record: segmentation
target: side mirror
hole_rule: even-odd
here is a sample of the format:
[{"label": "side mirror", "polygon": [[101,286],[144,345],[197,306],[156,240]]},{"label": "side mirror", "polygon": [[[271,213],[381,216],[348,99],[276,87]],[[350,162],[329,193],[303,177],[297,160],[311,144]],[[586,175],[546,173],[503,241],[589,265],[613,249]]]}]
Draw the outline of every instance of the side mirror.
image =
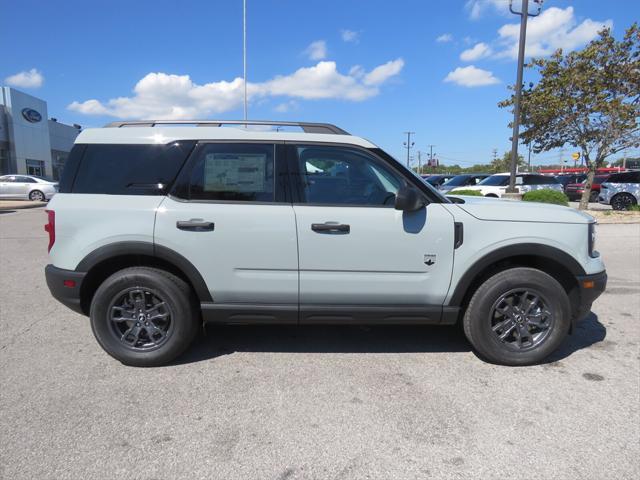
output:
[{"label": "side mirror", "polygon": [[425,202],[423,197],[419,191],[415,187],[405,184],[401,186],[396,195],[395,202],[395,209],[410,212],[416,211],[425,206]]}]

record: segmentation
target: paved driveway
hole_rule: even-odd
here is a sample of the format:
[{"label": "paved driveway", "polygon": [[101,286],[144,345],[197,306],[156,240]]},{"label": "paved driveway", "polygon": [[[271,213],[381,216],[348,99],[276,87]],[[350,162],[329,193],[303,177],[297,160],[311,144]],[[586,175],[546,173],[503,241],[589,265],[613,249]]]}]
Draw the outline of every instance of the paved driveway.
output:
[{"label": "paved driveway", "polygon": [[609,291],[594,305],[594,312],[548,364],[514,369],[480,362],[456,327],[307,328],[209,327],[207,334],[180,363],[161,369],[126,368],[103,353],[94,341],[87,320],[51,300],[44,282],[43,267],[47,260],[42,208],[0,215],[0,479],[322,479],[571,478],[612,479],[639,478],[640,313],[640,225],[601,225],[597,244],[609,266]]}]

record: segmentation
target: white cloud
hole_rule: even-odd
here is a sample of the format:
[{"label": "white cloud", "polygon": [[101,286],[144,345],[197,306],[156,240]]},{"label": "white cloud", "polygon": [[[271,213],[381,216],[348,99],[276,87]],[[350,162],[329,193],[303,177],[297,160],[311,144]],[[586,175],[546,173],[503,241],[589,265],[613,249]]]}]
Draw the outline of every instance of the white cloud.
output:
[{"label": "white cloud", "polygon": [[[242,78],[236,78],[231,81],[219,81],[200,85],[193,82],[189,75],[176,75],[159,72],[147,74],[135,85],[132,96],[114,98],[103,102],[96,99],[91,99],[81,102],[75,101],[68,106],[70,110],[89,115],[101,115],[127,119],[146,118],[178,119],[201,118],[231,110],[242,106],[244,84]],[[400,72],[405,62],[401,58],[376,67],[367,73],[362,68],[356,69],[352,68],[349,74],[342,74],[337,69],[336,63],[332,61],[322,61],[311,67],[300,68],[291,74],[277,76],[267,81],[258,83],[248,83],[247,88],[248,96],[251,101],[272,97],[287,97],[291,99],[315,100],[320,99],[341,99],[353,101],[361,101],[379,94],[381,85]]]},{"label": "white cloud", "polygon": [[452,34],[448,33],[444,33],[436,38],[436,42],[441,43],[447,43],[452,41],[454,39],[453,38]]},{"label": "white cloud", "polygon": [[488,56],[492,54],[492,50],[486,43],[480,42],[475,45],[471,48],[463,51],[460,55],[460,59],[463,61],[472,61],[480,59]]},{"label": "white cloud", "polygon": [[[574,8],[570,6],[564,9],[553,7],[543,10],[539,16],[530,19],[527,28],[526,56],[548,56],[559,48],[570,51],[582,46],[597,37],[598,32],[604,28],[613,26],[612,20],[598,21],[586,19],[579,25],[574,15]],[[505,24],[498,30],[499,42],[503,47],[502,51],[497,54],[497,57],[518,58],[519,24]]]},{"label": "white cloud", "polygon": [[6,77],[4,81],[7,85],[20,88],[38,88],[42,86],[44,82],[44,77],[41,72],[34,68],[33,68],[28,71],[22,71],[13,75]]},{"label": "white cloud", "polygon": [[327,55],[327,48],[325,40],[319,40],[313,42],[306,48],[304,52],[309,58],[311,60],[315,61],[325,59]]},{"label": "white cloud", "polygon": [[[491,9],[503,14],[509,13],[509,0],[466,0],[465,7],[471,19],[476,20],[480,18],[486,11]],[[530,8],[534,8],[531,5]]]},{"label": "white cloud", "polygon": [[348,29],[345,29],[341,30],[341,37],[344,42],[349,42],[358,43],[360,34],[359,32],[350,30]]},{"label": "white cloud", "polygon": [[389,62],[388,62],[375,68],[370,72],[364,75],[363,82],[366,85],[372,86],[379,85],[385,82],[390,78],[398,74],[402,69],[404,65],[404,60],[400,58]]},{"label": "white cloud", "polygon": [[485,86],[500,83],[500,80],[495,77],[492,72],[478,68],[472,65],[465,67],[459,67],[450,73],[445,77],[444,81],[454,83],[466,87],[472,87]]},{"label": "white cloud", "polygon": [[273,109],[277,112],[281,113],[285,113],[289,112],[298,108],[298,104],[295,100],[290,100],[279,104]]}]

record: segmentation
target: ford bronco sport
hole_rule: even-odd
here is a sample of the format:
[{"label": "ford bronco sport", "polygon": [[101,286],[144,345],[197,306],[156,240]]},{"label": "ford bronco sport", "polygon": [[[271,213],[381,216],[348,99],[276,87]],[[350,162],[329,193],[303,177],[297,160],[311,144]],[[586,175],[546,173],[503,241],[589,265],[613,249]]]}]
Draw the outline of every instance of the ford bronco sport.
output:
[{"label": "ford bronco sport", "polygon": [[[78,136],[63,173],[58,192],[47,208],[50,261],[45,274],[52,296],[75,311],[89,316],[95,337],[106,352],[127,365],[152,366],[168,363],[185,351],[204,322],[318,324],[462,324],[467,338],[482,358],[504,365],[525,365],[539,362],[556,350],[606,286],[606,272],[601,258],[594,249],[595,225],[592,216],[561,206],[474,197],[445,197],[375,145],[329,124],[225,121],[140,121],[112,123],[105,128],[87,129]],[[287,127],[286,131],[264,131],[274,125]]]}]

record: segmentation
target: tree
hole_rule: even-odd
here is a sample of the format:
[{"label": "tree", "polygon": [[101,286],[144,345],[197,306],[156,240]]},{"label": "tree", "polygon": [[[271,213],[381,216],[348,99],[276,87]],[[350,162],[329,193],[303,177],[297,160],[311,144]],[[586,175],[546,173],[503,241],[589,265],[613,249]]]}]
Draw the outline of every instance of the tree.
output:
[{"label": "tree", "polygon": [[[511,159],[511,152],[505,152],[501,158],[496,158],[491,162],[490,169],[487,171],[497,173],[510,171]],[[519,154],[518,157],[518,169],[526,166],[523,156]]]},{"label": "tree", "polygon": [[[521,124],[524,130],[521,134],[524,144],[532,144],[535,154],[568,145],[578,148],[589,170],[579,209],[586,209],[595,172],[608,157],[627,148],[640,145],[640,131],[638,125],[640,113],[640,30],[636,22],[626,32],[622,40],[618,41],[612,37],[609,29],[601,30],[598,38],[589,43],[583,50],[563,54],[563,50],[557,50],[549,59],[535,58],[526,66],[537,70],[541,77],[537,84],[523,90],[521,101]],[[499,103],[500,107],[513,106],[514,96]]]}]

